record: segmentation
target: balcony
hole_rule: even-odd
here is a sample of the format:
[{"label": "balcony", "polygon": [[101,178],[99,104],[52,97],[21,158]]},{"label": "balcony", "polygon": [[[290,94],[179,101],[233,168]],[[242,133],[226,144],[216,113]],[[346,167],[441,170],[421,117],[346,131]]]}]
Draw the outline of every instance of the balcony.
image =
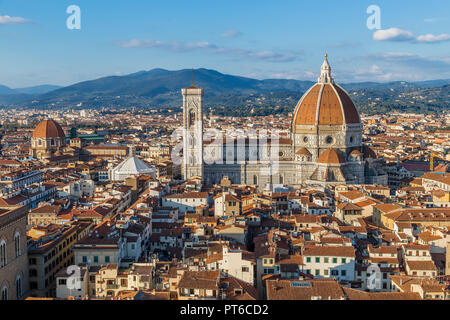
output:
[{"label": "balcony", "polygon": [[106,288],[109,289],[119,289],[119,285],[117,284],[106,284]]}]

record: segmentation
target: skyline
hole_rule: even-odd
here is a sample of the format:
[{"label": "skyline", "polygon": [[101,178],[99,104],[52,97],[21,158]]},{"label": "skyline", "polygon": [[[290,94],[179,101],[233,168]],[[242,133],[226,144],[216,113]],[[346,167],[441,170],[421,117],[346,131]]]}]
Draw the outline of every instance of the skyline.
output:
[{"label": "skyline", "polygon": [[[329,1],[317,4],[283,0],[283,7],[273,1],[262,1],[256,6],[252,3],[217,3],[212,9],[205,0],[187,3],[177,1],[167,3],[130,1],[125,2],[52,1],[37,3],[4,0],[0,2],[0,34],[6,44],[0,55],[0,84],[15,88],[48,84],[64,86],[105,76],[122,75],[155,68],[172,70],[196,68],[213,69],[223,73],[259,79],[276,78],[315,81],[325,52],[329,55],[335,79],[342,83],[368,81],[386,82],[398,80],[413,81],[450,78],[450,48],[449,21],[450,6],[443,1],[432,1],[425,8],[418,3],[391,3],[387,1],[361,1],[348,7]],[[81,8],[81,30],[70,30],[66,28],[67,7],[74,4]],[[365,10],[372,4],[379,5],[381,12],[381,30],[369,30],[365,24],[369,15]],[[305,17],[301,12],[309,12]]]}]

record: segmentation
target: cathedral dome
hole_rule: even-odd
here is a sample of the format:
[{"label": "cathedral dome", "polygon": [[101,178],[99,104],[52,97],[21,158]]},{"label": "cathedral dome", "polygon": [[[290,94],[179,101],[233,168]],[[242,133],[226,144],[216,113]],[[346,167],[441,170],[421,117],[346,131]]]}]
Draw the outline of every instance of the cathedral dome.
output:
[{"label": "cathedral dome", "polygon": [[363,153],[365,158],[368,158],[377,159],[377,156],[373,149],[366,145],[363,145]]},{"label": "cathedral dome", "polygon": [[306,148],[302,147],[303,148],[298,149],[296,153],[296,155],[302,155],[311,156],[311,154]]},{"label": "cathedral dome", "polygon": [[318,163],[327,164],[340,164],[345,163],[345,160],[343,154],[342,156],[342,152],[336,149],[332,148],[330,148],[321,153],[317,160]]},{"label": "cathedral dome", "polygon": [[33,132],[32,137],[33,138],[49,139],[50,138],[65,138],[65,135],[63,130],[59,124],[53,120],[43,120],[36,126]]},{"label": "cathedral dome", "polygon": [[325,54],[325,60],[321,68],[321,75],[318,79],[317,84],[313,85],[303,96],[298,103],[294,112],[293,123],[294,133],[296,125],[333,125],[356,124],[360,123],[360,117],[352,100],[343,88],[335,83],[331,75],[331,68],[328,63],[327,56]]}]

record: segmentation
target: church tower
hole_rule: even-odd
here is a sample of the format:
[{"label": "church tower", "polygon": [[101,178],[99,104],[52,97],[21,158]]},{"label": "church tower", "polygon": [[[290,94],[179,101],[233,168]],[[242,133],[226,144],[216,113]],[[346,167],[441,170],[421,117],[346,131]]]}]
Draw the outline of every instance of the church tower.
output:
[{"label": "church tower", "polygon": [[182,89],[183,101],[183,126],[184,130],[183,141],[183,175],[185,180],[195,176],[199,177],[203,179],[203,115],[202,111],[203,107],[203,89],[193,85]]}]

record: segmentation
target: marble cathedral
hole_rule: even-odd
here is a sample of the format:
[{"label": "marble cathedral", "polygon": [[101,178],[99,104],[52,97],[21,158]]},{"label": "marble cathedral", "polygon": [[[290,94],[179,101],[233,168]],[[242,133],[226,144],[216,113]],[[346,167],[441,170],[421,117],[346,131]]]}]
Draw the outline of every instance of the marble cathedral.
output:
[{"label": "marble cathedral", "polygon": [[262,189],[277,185],[306,185],[323,187],[340,184],[387,184],[387,176],[383,168],[383,160],[377,158],[373,150],[362,143],[362,122],[353,102],[345,90],[335,82],[331,75],[331,70],[326,54],[318,81],[300,99],[294,111],[291,127],[290,138],[269,136],[264,143],[247,133],[240,136],[229,137],[225,135],[213,138],[207,137],[203,129],[203,89],[193,86],[182,89],[183,101],[183,121],[185,133],[183,141],[183,171],[184,179],[199,177],[205,185],[218,184],[225,175],[235,184],[255,185]]}]

